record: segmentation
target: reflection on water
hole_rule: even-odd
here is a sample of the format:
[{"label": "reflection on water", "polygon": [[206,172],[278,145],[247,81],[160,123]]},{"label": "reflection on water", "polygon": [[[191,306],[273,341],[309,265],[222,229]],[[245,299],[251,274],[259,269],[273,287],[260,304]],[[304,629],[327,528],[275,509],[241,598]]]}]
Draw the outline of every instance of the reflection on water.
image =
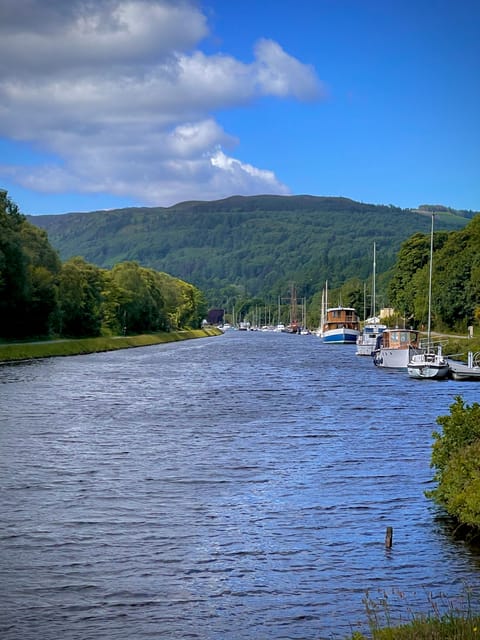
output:
[{"label": "reflection on water", "polygon": [[[325,345],[313,336],[233,332],[221,337],[110,353],[0,366],[0,442],[1,636],[6,640],[193,638],[220,640],[300,638],[343,638],[366,624],[364,594],[389,594],[393,615],[399,615],[406,601],[409,610],[430,611],[433,603],[459,601],[467,585],[476,601],[480,584],[478,551],[454,539],[423,492],[431,484],[430,452],[436,416],[444,414],[459,392],[471,404],[480,388],[473,383],[413,381],[406,374],[376,369],[368,358],[357,358],[351,346]],[[394,527],[393,549],[384,549],[385,527]]]}]

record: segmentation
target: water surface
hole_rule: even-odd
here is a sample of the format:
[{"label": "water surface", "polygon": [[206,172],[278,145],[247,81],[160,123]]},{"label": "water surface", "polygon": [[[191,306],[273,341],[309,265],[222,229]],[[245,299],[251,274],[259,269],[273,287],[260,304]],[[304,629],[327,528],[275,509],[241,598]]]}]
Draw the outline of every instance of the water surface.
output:
[{"label": "water surface", "polygon": [[[468,403],[478,400],[479,385],[474,382],[411,380],[407,374],[374,368],[369,358],[357,358],[354,346],[324,345],[317,337],[231,331],[221,337],[100,354],[0,365],[0,635],[3,640],[146,640],[150,638],[224,640],[343,638],[366,624],[364,599],[367,591],[375,598],[387,595],[393,617],[461,601],[467,585],[477,603],[480,584],[480,558],[473,550],[452,538],[435,508],[423,495],[431,484],[430,453],[436,416],[447,413],[455,395],[461,394]],[[394,548],[384,549],[386,526],[394,527]]]}]

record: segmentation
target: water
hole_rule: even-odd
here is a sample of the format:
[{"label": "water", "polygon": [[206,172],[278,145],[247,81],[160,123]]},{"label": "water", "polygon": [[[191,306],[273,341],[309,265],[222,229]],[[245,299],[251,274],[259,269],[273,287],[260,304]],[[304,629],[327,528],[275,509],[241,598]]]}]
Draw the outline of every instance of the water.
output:
[{"label": "water", "polygon": [[[453,539],[434,506],[423,495],[431,484],[430,453],[436,416],[447,413],[455,395],[461,394],[468,404],[478,400],[480,385],[473,383],[416,381],[401,373],[374,368],[369,358],[356,358],[353,346],[324,345],[317,337],[231,331],[222,337],[94,355],[0,365],[0,637],[4,640],[137,640],[158,639],[245,640],[346,638],[354,629],[366,629],[365,596],[388,599],[393,618],[463,602],[466,587],[476,605],[480,588],[480,557],[474,550]],[[394,545],[389,551],[384,545],[386,526],[394,528]]]}]

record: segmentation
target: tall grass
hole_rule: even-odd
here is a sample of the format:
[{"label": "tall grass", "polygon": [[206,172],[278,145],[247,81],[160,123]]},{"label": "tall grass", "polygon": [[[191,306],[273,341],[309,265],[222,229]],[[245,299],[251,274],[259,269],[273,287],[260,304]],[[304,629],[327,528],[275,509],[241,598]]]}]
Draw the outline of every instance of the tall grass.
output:
[{"label": "tall grass", "polygon": [[473,592],[465,587],[464,593],[459,600],[450,599],[444,596],[434,597],[430,593],[427,597],[430,611],[421,614],[417,613],[409,606],[403,593],[399,591],[394,591],[390,594],[384,593],[375,599],[367,592],[364,603],[369,631],[368,635],[357,631],[350,636],[352,640],[480,640],[480,611],[478,601],[474,607]]}]

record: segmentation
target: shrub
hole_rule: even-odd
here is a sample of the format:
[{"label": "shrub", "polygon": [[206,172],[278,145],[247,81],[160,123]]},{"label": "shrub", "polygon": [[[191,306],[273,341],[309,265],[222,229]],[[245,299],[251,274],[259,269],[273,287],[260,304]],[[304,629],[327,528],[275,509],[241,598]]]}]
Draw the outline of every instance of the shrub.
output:
[{"label": "shrub", "polygon": [[427,496],[433,499],[462,524],[480,528],[480,405],[474,402],[471,406],[465,405],[461,397],[457,396],[454,403],[450,407],[450,414],[445,416],[439,416],[436,421],[443,428],[441,433],[434,431],[433,436],[435,440],[432,449],[431,465],[436,469],[434,479],[438,484],[434,490],[427,492]]}]

